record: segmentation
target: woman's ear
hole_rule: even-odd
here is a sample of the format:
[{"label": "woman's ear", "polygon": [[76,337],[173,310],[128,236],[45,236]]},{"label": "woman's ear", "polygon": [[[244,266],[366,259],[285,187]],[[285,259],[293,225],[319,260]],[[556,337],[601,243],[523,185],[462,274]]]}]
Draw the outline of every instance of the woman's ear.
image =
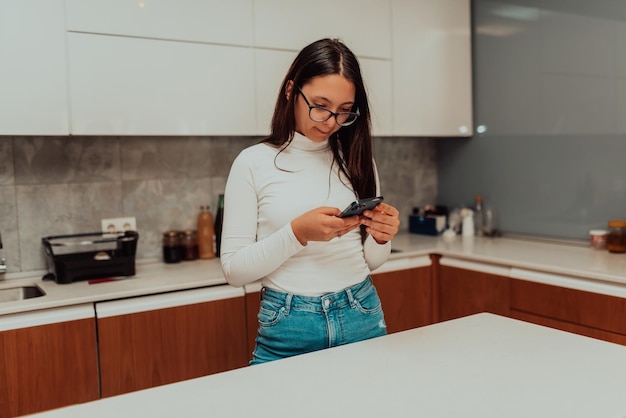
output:
[{"label": "woman's ear", "polygon": [[286,85],[285,88],[285,96],[287,100],[288,101],[289,101],[293,87],[294,84],[292,80],[288,80]]}]

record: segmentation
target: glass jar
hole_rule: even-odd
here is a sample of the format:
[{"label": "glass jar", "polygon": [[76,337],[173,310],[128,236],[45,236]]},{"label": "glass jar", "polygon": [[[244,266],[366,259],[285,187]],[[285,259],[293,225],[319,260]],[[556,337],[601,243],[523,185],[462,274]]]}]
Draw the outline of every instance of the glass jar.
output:
[{"label": "glass jar", "polygon": [[603,229],[594,229],[589,231],[589,243],[592,248],[597,249],[604,250],[606,249],[607,231]]},{"label": "glass jar", "polygon": [[189,261],[198,259],[199,255],[197,239],[197,234],[195,230],[186,230],[180,234],[181,245],[182,249],[182,259],[185,261]]},{"label": "glass jar", "polygon": [[626,253],[626,221],[622,220],[612,220],[608,222],[608,228],[607,235],[606,244],[608,251],[615,253]]},{"label": "glass jar", "polygon": [[177,263],[181,261],[182,257],[182,249],[179,237],[179,231],[169,231],[164,233],[163,234],[162,242],[163,260],[166,263]]}]

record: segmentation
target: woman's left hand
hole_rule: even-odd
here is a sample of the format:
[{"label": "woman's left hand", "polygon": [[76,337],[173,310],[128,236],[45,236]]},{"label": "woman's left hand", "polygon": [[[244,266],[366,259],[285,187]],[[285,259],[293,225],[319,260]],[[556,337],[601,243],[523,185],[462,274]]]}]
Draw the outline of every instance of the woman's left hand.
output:
[{"label": "woman's left hand", "polygon": [[366,230],[379,244],[383,244],[393,239],[396,234],[397,234],[400,222],[399,217],[399,212],[395,207],[383,202],[378,205],[372,210],[366,210],[363,214],[361,223],[366,226]]}]

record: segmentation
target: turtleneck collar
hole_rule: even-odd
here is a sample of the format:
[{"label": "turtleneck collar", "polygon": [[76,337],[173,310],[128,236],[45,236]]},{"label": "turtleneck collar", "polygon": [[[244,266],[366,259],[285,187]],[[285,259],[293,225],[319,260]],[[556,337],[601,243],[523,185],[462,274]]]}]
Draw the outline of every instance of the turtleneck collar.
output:
[{"label": "turtleneck collar", "polygon": [[309,151],[323,151],[329,149],[330,147],[328,140],[321,142],[317,142],[313,141],[301,134],[295,131],[294,137],[289,147],[293,147],[300,150]]}]

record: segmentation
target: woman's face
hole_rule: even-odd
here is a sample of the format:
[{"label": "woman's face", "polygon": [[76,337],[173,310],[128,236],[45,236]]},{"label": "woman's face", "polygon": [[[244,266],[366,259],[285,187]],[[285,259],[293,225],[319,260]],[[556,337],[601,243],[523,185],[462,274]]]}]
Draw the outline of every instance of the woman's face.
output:
[{"label": "woman's face", "polygon": [[309,107],[302,96],[303,94],[311,105],[323,107],[335,113],[340,112],[350,112],[353,107],[355,99],[355,88],[352,82],[341,75],[337,74],[331,74],[332,75],[318,76],[313,78],[298,90],[297,86],[291,85],[288,94],[296,94],[295,109],[295,113],[296,131],[315,142],[322,142],[326,140],[341,128],[335,121],[335,117],[331,117],[327,120],[323,122],[316,122],[310,119],[309,114]]}]

